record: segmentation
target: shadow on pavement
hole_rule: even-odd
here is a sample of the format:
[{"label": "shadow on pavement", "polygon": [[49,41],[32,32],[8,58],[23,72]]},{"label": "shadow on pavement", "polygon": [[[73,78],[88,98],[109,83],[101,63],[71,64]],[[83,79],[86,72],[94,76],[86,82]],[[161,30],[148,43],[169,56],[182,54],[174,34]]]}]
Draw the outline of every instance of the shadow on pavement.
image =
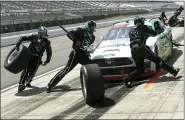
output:
[{"label": "shadow on pavement", "polygon": [[57,86],[52,89],[52,92],[61,92],[70,91],[74,91],[81,90],[81,88],[72,88],[68,85],[59,85],[61,86]]},{"label": "shadow on pavement", "polygon": [[91,107],[99,109],[97,108],[100,108],[110,107],[116,104],[115,101],[107,97],[104,97],[103,101],[101,101],[101,102],[91,106]]},{"label": "shadow on pavement", "polygon": [[31,96],[36,95],[42,93],[46,90],[46,87],[41,87],[41,88],[34,86],[30,86],[32,87],[27,88],[23,91],[20,93],[16,93],[15,96]]}]

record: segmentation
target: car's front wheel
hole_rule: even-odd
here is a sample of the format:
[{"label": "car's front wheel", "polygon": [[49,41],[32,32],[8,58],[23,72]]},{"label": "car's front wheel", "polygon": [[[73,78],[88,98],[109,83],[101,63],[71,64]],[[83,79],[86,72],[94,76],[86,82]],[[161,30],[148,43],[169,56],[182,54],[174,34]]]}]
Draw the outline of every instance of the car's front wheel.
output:
[{"label": "car's front wheel", "polygon": [[104,96],[104,91],[105,93],[104,86],[104,82],[99,66],[96,64],[87,64],[89,65],[85,65],[81,67],[80,74],[81,84],[83,96],[85,100],[85,101],[88,105],[92,105],[103,100]]}]

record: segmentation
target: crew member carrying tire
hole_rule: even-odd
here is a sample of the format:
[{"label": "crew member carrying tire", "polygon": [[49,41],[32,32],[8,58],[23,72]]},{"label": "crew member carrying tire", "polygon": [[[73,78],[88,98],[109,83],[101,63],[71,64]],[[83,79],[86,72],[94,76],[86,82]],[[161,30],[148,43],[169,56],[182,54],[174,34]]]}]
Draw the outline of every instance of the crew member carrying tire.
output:
[{"label": "crew member carrying tire", "polygon": [[54,76],[48,84],[47,87],[46,92],[49,93],[50,93],[52,88],[57,85],[64,76],[69,72],[79,63],[82,65],[91,64],[93,63],[91,59],[89,58],[89,54],[91,51],[90,52],[89,47],[93,42],[94,44],[95,37],[93,33],[95,32],[96,23],[93,21],[87,21],[85,25],[85,28],[77,28],[77,30],[73,30],[68,33],[67,36],[73,41],[73,45],[72,46],[73,50],[71,52],[69,56],[69,59],[66,66]]},{"label": "crew member carrying tire", "polygon": [[[29,36],[22,36],[20,40],[17,42],[16,47],[18,50],[22,41],[31,41],[31,42],[28,48],[29,49],[31,53],[31,57],[28,64],[22,72],[20,79],[19,85],[18,88],[18,92],[22,92],[25,88],[27,85],[27,87],[31,87],[31,82],[36,73],[38,69],[39,65],[45,65],[49,63],[51,59],[52,55],[52,50],[50,42],[47,37],[48,37],[47,32],[47,28],[42,26],[38,28],[38,36],[37,34],[33,35],[33,34]],[[42,64],[42,59],[43,53],[46,51],[47,56],[46,61]],[[25,87],[25,83],[26,81],[26,85]]]},{"label": "crew member carrying tire", "polygon": [[130,45],[132,57],[134,59],[136,66],[136,70],[130,73],[124,80],[126,86],[128,87],[132,87],[132,80],[136,78],[136,77],[144,72],[144,59],[146,58],[155,63],[159,65],[159,68],[163,68],[168,71],[174,76],[175,76],[178,74],[179,70],[178,68],[176,69],[172,66],[170,65],[161,58],[159,57],[154,53],[150,50],[149,46],[146,45],[147,36],[150,35],[155,36],[157,35],[157,31],[154,31],[146,26],[145,24],[144,26],[144,22],[141,18],[137,17],[134,20],[134,25],[135,23],[136,27],[130,30],[129,34],[130,40]]}]

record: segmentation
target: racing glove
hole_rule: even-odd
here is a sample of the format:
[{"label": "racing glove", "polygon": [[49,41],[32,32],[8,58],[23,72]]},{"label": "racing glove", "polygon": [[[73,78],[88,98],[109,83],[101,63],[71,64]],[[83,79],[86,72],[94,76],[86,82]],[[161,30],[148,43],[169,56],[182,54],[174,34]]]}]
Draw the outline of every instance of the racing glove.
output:
[{"label": "racing glove", "polygon": [[87,51],[89,53],[93,53],[93,49],[92,48],[88,48]]}]

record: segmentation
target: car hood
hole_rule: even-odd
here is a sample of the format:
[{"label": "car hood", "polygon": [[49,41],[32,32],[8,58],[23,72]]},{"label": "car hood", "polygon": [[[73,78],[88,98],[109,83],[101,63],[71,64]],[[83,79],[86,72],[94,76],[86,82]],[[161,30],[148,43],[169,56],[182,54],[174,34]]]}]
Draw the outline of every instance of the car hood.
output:
[{"label": "car hood", "polygon": [[130,45],[129,47],[130,42],[129,38],[124,38],[126,39],[112,40],[102,41],[93,53],[92,55],[91,53],[91,59],[95,59],[110,58],[125,57],[131,57],[131,52]]}]

